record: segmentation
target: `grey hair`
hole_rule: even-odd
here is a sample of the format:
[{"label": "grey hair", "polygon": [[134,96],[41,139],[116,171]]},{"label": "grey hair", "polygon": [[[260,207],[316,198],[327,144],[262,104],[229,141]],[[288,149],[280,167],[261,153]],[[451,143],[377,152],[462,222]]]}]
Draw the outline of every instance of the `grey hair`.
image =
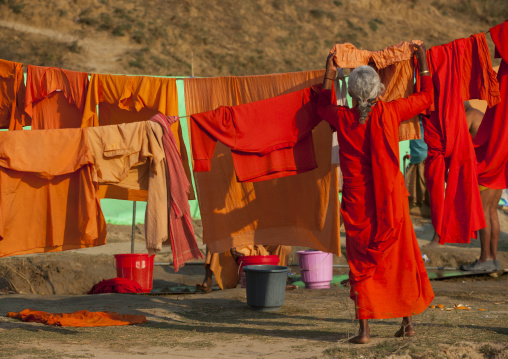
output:
[{"label": "grey hair", "polygon": [[369,114],[372,110],[372,108],[378,95],[383,93],[385,89],[384,85],[382,84],[376,71],[370,66],[363,65],[356,68],[350,73],[348,87],[348,92],[358,103],[358,108],[360,115],[359,123],[364,124]]}]

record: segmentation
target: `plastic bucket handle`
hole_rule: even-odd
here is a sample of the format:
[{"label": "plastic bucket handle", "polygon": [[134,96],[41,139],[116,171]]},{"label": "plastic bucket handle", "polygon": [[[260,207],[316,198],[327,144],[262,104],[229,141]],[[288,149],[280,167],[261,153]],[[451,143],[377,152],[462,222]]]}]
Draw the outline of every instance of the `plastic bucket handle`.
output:
[{"label": "plastic bucket handle", "polygon": [[319,263],[314,267],[310,269],[301,269],[301,271],[311,271],[316,269],[322,265],[327,259],[329,257],[330,253],[328,253],[326,257]]}]

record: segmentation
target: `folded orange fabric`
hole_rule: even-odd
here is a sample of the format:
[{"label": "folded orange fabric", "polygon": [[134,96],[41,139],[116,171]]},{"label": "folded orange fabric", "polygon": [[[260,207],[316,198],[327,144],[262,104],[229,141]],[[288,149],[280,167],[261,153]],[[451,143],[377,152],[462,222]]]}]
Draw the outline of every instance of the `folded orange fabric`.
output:
[{"label": "folded orange fabric", "polygon": [[95,246],[105,244],[106,236],[106,225],[97,195],[97,188],[92,179],[93,159],[87,143],[87,132],[83,129],[61,129],[40,131],[4,131],[0,133],[0,257],[23,254],[57,251]]},{"label": "folded orange fabric", "polygon": [[20,312],[8,312],[5,316],[21,320],[25,322],[36,322],[56,326],[85,327],[119,326],[123,325],[140,324],[148,322],[145,315],[139,315],[121,314],[114,312],[90,312],[86,310],[78,311],[71,313],[51,313],[29,309],[26,309]]},{"label": "folded orange fabric", "polygon": [[[386,102],[401,98],[406,98],[414,92],[414,66],[412,61],[414,50],[412,44],[422,44],[421,40],[414,40],[411,42],[402,42],[379,51],[370,51],[358,49],[350,43],[338,44],[333,47],[330,52],[336,51],[335,60],[336,65],[342,68],[355,68],[362,65],[374,64],[379,71],[379,75],[383,84],[385,85],[385,92],[380,98]],[[403,122],[399,127],[399,141],[414,139],[420,139],[421,136],[418,116],[408,121]]]},{"label": "folded orange fabric", "polygon": [[24,126],[30,125],[30,117],[26,115],[24,111],[25,95],[25,86],[23,72],[23,64],[4,60],[0,60],[0,128],[12,130],[20,130]]},{"label": "folded orange fabric", "polygon": [[43,67],[28,65],[27,74],[27,83],[25,109],[26,113],[32,117],[32,129],[43,129],[76,128],[82,127],[81,123],[89,81],[87,73],[70,71],[52,67]]},{"label": "folded orange fabric", "polygon": [[[258,182],[238,182],[236,178],[230,149],[221,143],[216,145],[210,172],[198,172],[194,173],[203,225],[203,241],[208,245],[211,252],[218,253],[226,251],[233,247],[249,245],[300,245],[338,254],[340,253],[338,185],[336,178],[337,172],[331,170],[331,149],[332,137],[329,125],[321,121],[312,134],[318,167],[314,170],[298,175]],[[193,114],[212,110],[220,106],[230,106],[252,102],[300,90],[322,82],[324,70],[257,76],[184,79],[187,114]]]},{"label": "folded orange fabric", "polygon": [[[159,113],[169,116],[178,116],[178,99],[176,79],[144,76],[107,75],[101,74],[91,74],[82,121],[82,127],[110,125],[143,121],[147,121],[152,117]],[[192,183],[187,151],[183,138],[182,131],[179,120],[170,127],[175,137],[187,178]],[[125,192],[103,190],[102,194],[109,198],[132,200],[137,200],[144,195],[133,190]],[[187,198],[195,199],[194,191],[192,187]],[[97,114],[97,105],[100,110]]]}]

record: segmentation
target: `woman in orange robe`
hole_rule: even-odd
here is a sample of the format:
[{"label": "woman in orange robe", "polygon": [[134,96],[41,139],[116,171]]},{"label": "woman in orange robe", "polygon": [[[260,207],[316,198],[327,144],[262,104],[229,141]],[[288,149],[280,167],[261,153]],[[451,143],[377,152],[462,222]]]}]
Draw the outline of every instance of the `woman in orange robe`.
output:
[{"label": "woman in orange robe", "polygon": [[435,297],[429,281],[409,215],[408,200],[403,176],[399,169],[398,127],[401,121],[408,120],[424,110],[431,104],[433,87],[426,65],[424,46],[416,46],[416,56],[420,65],[423,84],[421,92],[413,94],[407,98],[386,102],[377,99],[382,92],[383,87],[375,70],[368,66],[361,66],[352,71],[349,80],[349,92],[354,101],[354,108],[330,105],[332,96],[331,88],[337,69],[333,61],[334,52],[328,56],[325,77],[318,104],[318,113],[337,131],[341,168],[343,172],[342,213],[346,231],[346,247],[350,271],[349,275],[351,288],[350,296],[355,302],[356,317],[360,320],[360,334],[351,339],[352,343],[364,344],[370,341],[370,330],[367,319],[403,318],[401,328],[396,332],[395,336],[411,336],[415,334],[411,316],[422,313]]}]

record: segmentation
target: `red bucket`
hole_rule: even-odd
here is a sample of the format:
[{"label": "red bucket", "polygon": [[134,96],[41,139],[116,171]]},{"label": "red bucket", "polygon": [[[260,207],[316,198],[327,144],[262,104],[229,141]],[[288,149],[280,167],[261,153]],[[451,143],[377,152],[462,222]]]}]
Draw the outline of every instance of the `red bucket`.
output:
[{"label": "red bucket", "polygon": [[237,262],[239,266],[239,272],[241,287],[246,288],[245,274],[243,271],[243,266],[254,265],[279,265],[279,256],[275,255],[258,255],[256,256],[242,256],[237,258]]},{"label": "red bucket", "polygon": [[155,255],[150,256],[147,254],[115,254],[116,263],[117,277],[133,280],[139,284],[145,293],[149,293],[152,289],[153,283],[153,267]]}]

